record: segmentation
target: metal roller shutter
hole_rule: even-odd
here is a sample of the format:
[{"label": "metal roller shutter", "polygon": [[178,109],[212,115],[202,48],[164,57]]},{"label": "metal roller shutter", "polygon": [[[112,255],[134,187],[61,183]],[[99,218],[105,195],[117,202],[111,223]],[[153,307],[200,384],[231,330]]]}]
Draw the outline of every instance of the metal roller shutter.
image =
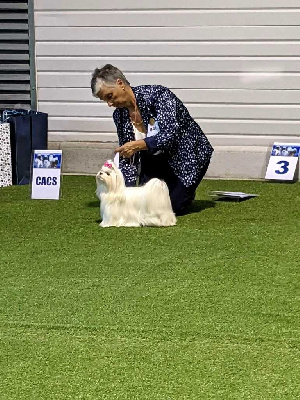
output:
[{"label": "metal roller shutter", "polygon": [[33,1],[12,0],[8,1],[0,0],[0,97],[0,110],[7,108],[35,108],[36,103],[35,88],[34,45],[33,12]]}]

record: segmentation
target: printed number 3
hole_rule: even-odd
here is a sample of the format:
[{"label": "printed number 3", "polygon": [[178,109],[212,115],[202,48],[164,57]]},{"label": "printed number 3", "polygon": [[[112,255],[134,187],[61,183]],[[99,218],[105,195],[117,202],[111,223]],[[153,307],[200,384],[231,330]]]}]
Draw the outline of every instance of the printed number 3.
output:
[{"label": "printed number 3", "polygon": [[289,162],[287,161],[280,161],[276,163],[280,165],[281,165],[281,169],[275,170],[275,173],[280,174],[285,174],[289,171],[288,166],[289,166]]}]

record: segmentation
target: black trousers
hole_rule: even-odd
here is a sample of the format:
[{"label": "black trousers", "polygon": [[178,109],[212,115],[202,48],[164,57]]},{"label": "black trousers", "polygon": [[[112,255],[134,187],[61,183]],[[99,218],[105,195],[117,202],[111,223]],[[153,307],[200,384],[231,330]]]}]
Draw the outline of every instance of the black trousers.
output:
[{"label": "black trousers", "polygon": [[210,161],[210,160],[202,167],[200,175],[195,183],[188,187],[185,186],[175,174],[171,168],[166,158],[163,154],[154,156],[154,155],[143,154],[141,158],[141,163],[140,184],[144,184],[153,178],[158,178],[164,180],[168,187],[173,210],[176,215],[184,215],[187,209],[192,203],[195,197],[196,190],[207,171]]}]

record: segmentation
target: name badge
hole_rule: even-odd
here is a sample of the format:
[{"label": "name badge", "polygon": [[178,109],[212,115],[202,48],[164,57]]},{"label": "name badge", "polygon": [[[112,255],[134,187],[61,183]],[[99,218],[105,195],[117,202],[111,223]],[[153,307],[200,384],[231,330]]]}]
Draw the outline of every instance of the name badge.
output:
[{"label": "name badge", "polygon": [[[155,118],[150,118],[149,125],[148,123],[148,128],[147,137],[151,137],[157,135],[160,131],[159,127],[158,122],[153,119]],[[153,155],[157,155],[162,153],[162,150],[158,150],[157,152],[153,153]]]},{"label": "name badge", "polygon": [[148,125],[147,137],[149,137],[154,136],[160,132],[159,126],[157,121],[156,121],[152,118],[150,118],[150,121]]}]

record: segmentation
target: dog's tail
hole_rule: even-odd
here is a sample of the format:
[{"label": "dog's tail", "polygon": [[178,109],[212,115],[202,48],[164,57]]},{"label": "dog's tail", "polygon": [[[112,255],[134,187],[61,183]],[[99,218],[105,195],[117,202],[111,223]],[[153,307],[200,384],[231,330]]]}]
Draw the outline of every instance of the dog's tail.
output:
[{"label": "dog's tail", "polygon": [[153,178],[145,184],[145,188],[147,188],[147,192],[151,192],[149,193],[156,192],[156,193],[163,192],[167,192],[169,195],[169,191],[167,186],[165,182],[164,181],[157,178]]}]

